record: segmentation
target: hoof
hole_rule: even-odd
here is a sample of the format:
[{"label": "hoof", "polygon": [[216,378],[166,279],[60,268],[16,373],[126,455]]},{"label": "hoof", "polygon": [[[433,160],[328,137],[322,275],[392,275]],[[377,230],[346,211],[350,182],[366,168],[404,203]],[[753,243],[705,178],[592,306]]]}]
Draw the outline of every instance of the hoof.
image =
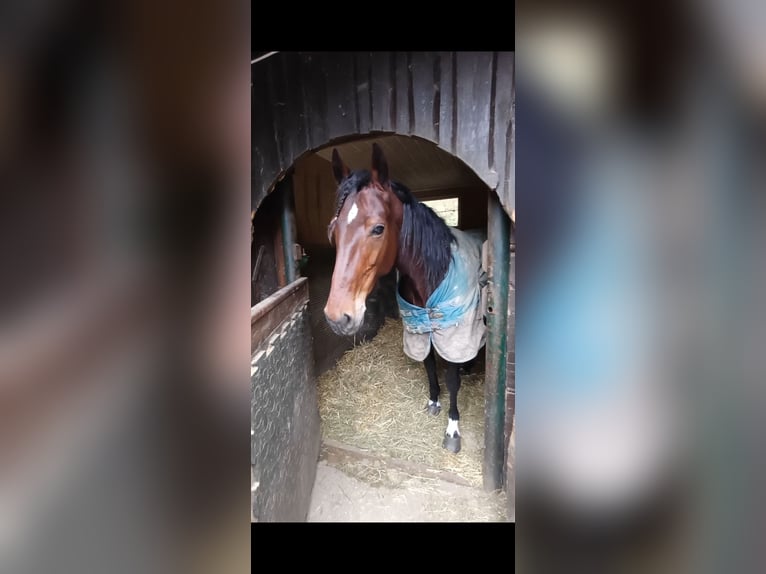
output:
[{"label": "hoof", "polygon": [[435,416],[440,414],[441,410],[441,406],[434,403],[435,404],[427,404],[425,410],[429,413],[427,414],[431,415]]},{"label": "hoof", "polygon": [[460,451],[461,447],[461,437],[458,435],[454,437],[450,437],[446,433],[443,442],[443,447],[451,452],[456,454]]}]

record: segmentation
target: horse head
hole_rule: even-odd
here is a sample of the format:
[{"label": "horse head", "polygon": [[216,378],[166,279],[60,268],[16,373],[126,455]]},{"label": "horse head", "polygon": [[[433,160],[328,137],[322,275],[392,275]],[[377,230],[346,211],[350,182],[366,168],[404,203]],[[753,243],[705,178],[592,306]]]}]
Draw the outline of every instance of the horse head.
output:
[{"label": "horse head", "polygon": [[336,212],[328,227],[328,238],[336,248],[336,259],[331,282],[331,288],[324,311],[327,320],[334,332],[340,335],[352,335],[362,327],[366,306],[366,299],[374,287],[378,278],[390,272],[396,262],[400,229],[402,224],[403,206],[392,190],[388,174],[388,166],[382,150],[377,144],[373,144],[371,171],[364,170],[351,172],[341,159],[337,149],[333,150],[332,161],[333,173],[338,184]]}]

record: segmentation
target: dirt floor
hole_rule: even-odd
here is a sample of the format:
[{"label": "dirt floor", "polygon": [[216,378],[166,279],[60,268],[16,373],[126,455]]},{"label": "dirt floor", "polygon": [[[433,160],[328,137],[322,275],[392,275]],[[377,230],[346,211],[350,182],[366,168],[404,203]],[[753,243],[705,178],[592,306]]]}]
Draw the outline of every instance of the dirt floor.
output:
[{"label": "dirt floor", "polygon": [[322,459],[319,463],[307,522],[506,522],[506,506],[504,493],[486,493],[477,488],[392,467],[385,461],[359,459],[354,463],[332,463]]},{"label": "dirt floor", "polygon": [[390,318],[372,341],[359,345],[342,356],[335,368],[323,374],[318,381],[323,444],[308,520],[315,522],[372,521],[417,522],[466,521],[494,522],[507,520],[507,502],[504,492],[486,493],[482,488],[481,470],[484,434],[484,361],[480,359],[471,375],[462,377],[462,385],[458,400],[461,414],[462,451],[456,455],[442,448],[441,442],[446,425],[449,400],[444,383],[444,365],[439,363],[443,411],[437,418],[423,412],[429,394],[424,365],[406,358],[402,350],[402,324]]}]

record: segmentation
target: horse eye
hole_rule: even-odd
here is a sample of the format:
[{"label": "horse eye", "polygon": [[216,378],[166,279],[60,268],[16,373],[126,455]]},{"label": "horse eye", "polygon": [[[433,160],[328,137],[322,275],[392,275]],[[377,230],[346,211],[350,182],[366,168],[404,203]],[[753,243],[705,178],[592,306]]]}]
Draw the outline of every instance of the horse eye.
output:
[{"label": "horse eye", "polygon": [[371,230],[371,235],[376,236],[381,236],[384,230],[384,226],[382,225],[377,225]]}]

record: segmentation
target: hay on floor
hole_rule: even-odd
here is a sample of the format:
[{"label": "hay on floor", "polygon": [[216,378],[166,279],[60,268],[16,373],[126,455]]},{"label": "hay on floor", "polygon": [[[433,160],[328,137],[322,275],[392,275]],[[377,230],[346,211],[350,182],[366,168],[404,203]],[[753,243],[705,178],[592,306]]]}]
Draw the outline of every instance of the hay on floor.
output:
[{"label": "hay on floor", "polygon": [[484,363],[478,359],[471,375],[462,375],[458,402],[461,418],[462,451],[455,455],[441,447],[448,417],[449,400],[443,362],[437,358],[437,369],[441,391],[442,412],[436,418],[424,412],[428,397],[428,382],[423,362],[412,361],[404,354],[402,344],[403,329],[401,321],[388,319],[372,341],[361,344],[343,355],[336,366],[318,379],[319,398],[323,437],[393,457],[423,464],[430,468],[452,472],[479,488],[482,484],[482,464],[484,437]]}]

